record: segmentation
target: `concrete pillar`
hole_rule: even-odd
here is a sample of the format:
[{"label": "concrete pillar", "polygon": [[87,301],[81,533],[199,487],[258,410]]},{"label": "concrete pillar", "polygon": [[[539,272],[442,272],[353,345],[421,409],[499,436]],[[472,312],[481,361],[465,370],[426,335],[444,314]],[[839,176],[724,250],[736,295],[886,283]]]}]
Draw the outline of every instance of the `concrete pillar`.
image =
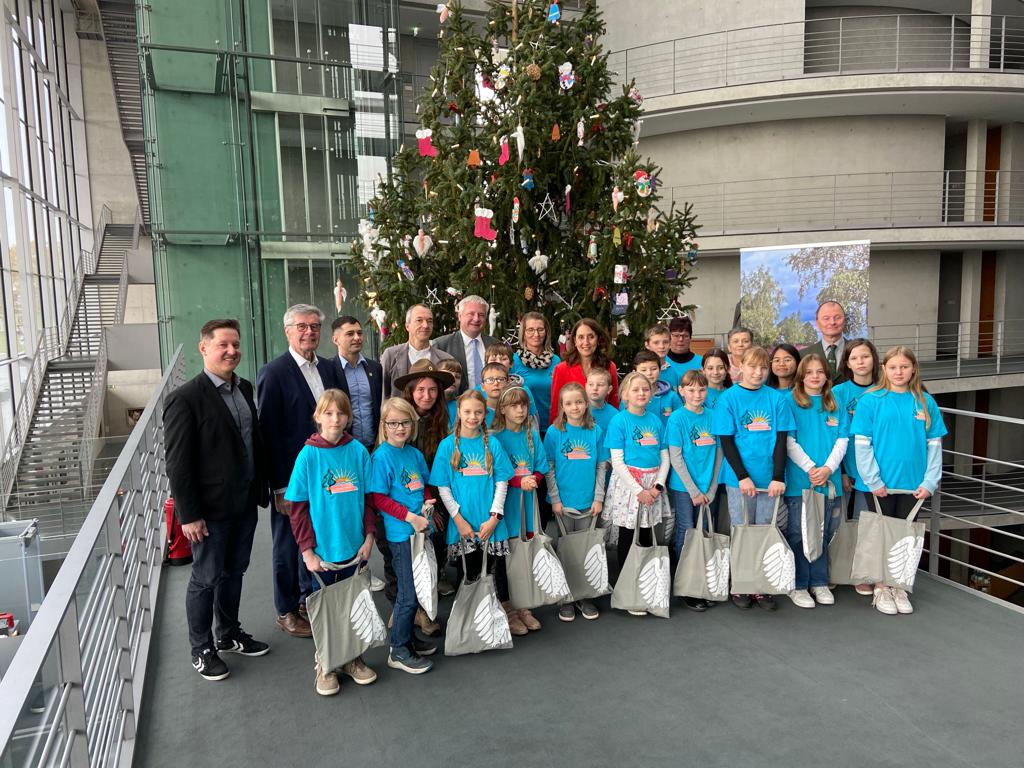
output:
[{"label": "concrete pillar", "polygon": [[963,255],[960,313],[960,323],[958,331],[958,354],[961,359],[977,357],[978,341],[977,337],[982,277],[982,251],[965,251]]},{"label": "concrete pillar", "polygon": [[[955,416],[955,429],[953,450],[958,454],[973,454],[974,442],[974,428],[976,420],[969,417]],[[965,411],[974,411],[976,406],[976,398],[973,390],[956,393],[956,408]],[[971,458],[957,454],[953,459],[954,472],[964,475],[971,475]]]},{"label": "concrete pillar", "polygon": [[1005,224],[1013,222],[1024,223],[1024,123],[1006,123],[1001,130],[999,177],[997,187],[998,198],[996,223]]},{"label": "concrete pillar", "polygon": [[[964,189],[964,223],[982,223],[984,219],[984,186],[987,135],[988,125],[986,120],[969,120],[967,132]],[[951,190],[951,195],[955,194],[955,190]]]},{"label": "concrete pillar", "polygon": [[970,68],[988,68],[991,41],[992,23],[991,15],[992,11],[992,0],[972,0],[971,7],[971,21]]}]

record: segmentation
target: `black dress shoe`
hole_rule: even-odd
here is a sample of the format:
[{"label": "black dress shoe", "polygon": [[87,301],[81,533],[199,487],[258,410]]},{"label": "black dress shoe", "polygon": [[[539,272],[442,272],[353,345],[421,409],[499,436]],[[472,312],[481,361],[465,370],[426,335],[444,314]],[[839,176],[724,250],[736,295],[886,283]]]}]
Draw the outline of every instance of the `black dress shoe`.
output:
[{"label": "black dress shoe", "polygon": [[763,609],[770,611],[774,611],[777,610],[777,603],[771,595],[757,595],[754,599],[758,606]]},{"label": "black dress shoe", "polygon": [[698,612],[703,612],[707,610],[708,606],[706,601],[700,598],[684,597],[684,604],[689,609]]},{"label": "black dress shoe", "polygon": [[751,609],[753,603],[750,595],[744,594],[732,594],[731,599],[732,603],[738,608],[745,610]]}]

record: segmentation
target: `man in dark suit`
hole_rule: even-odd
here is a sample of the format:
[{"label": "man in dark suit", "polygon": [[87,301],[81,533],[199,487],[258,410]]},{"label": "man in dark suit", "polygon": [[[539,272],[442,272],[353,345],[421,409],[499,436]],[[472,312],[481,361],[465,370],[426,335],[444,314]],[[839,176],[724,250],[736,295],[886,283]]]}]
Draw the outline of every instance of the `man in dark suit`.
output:
[{"label": "man in dark suit", "polygon": [[[242,631],[238,616],[243,576],[248,566],[257,519],[257,508],[270,502],[264,445],[250,382],[233,374],[241,358],[239,321],[223,319],[206,322],[201,331],[199,346],[205,370],[169,395],[164,412],[166,467],[177,517],[192,548],[193,558],[191,576],[186,595],[186,610],[193,666],[207,680],[223,680],[230,672],[218,653],[230,652],[248,656],[263,656],[270,647]],[[214,618],[217,638],[213,639]]]},{"label": "man in dark suit", "polygon": [[332,322],[332,340],[339,353],[331,362],[336,386],[348,395],[352,406],[353,418],[348,431],[371,452],[376,440],[382,401],[383,371],[379,362],[365,358],[362,353],[363,343],[363,331],[360,321],[352,316],[340,316]]},{"label": "man in dark suit", "polygon": [[807,347],[801,352],[802,356],[815,353],[826,359],[832,384],[839,384],[846,380],[838,369],[845,350],[846,339],[844,335],[846,320],[845,310],[839,302],[829,300],[820,304],[816,313],[816,324],[821,335],[821,341]]},{"label": "man in dark suit", "polygon": [[274,595],[278,627],[292,636],[311,637],[311,630],[307,619],[302,615],[305,597],[312,591],[311,577],[306,569],[296,543],[288,517],[289,507],[284,498],[295,460],[305,441],[316,429],[312,417],[317,401],[326,388],[336,387],[331,361],[316,354],[320,339],[324,316],[316,306],[299,304],[289,308],[284,315],[284,330],[289,345],[287,351],[261,368],[257,376],[259,419],[270,453],[270,485],[274,495],[274,509],[270,514],[272,527]]},{"label": "man in dark suit", "polygon": [[449,354],[462,365],[464,374],[461,379],[458,394],[479,386],[481,373],[485,360],[485,353],[488,346],[499,341],[493,337],[482,334],[483,325],[488,315],[489,306],[486,300],[479,296],[471,295],[460,300],[457,306],[457,313],[460,330],[434,339],[433,346]]}]

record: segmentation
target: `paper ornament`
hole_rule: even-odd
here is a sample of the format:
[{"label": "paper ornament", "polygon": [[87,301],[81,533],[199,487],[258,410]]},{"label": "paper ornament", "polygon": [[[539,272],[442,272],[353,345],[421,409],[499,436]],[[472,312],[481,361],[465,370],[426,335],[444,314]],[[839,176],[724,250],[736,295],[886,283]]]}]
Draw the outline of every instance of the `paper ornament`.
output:
[{"label": "paper ornament", "polygon": [[612,235],[612,239],[613,243],[616,247],[621,246],[621,232],[618,226],[613,228]]},{"label": "paper ornament", "polygon": [[521,187],[528,190],[533,190],[535,186],[533,168],[525,168],[522,174],[523,179],[521,183]]},{"label": "paper ornament", "polygon": [[529,63],[525,68],[526,73],[533,81],[537,81],[541,78],[542,72],[540,67],[535,63]]},{"label": "paper ornament", "polygon": [[519,162],[522,163],[525,149],[525,132],[520,122],[513,133],[516,143]]},{"label": "paper ornament", "polygon": [[514,224],[519,222],[521,213],[521,207],[519,198],[518,196],[513,198],[513,205],[511,219],[512,223]]},{"label": "paper ornament", "polygon": [[510,158],[509,142],[507,136],[502,136],[499,141],[499,145],[500,149],[498,162],[500,166],[504,166]]},{"label": "paper ornament", "polygon": [[678,277],[678,272],[675,268],[670,268],[665,271],[666,280],[671,281],[675,281]]},{"label": "paper ornament", "polygon": [[432,130],[428,128],[416,130],[415,134],[417,139],[419,155],[423,157],[437,157],[439,150],[432,143]]},{"label": "paper ornament", "polygon": [[538,248],[535,253],[536,254],[527,261],[531,269],[539,276],[545,272],[549,262],[549,257],[542,254]]},{"label": "paper ornament", "polygon": [[506,86],[508,81],[511,76],[511,68],[506,64],[501,64],[497,70],[496,77],[494,83],[494,88],[497,90],[503,90]]},{"label": "paper ornament", "polygon": [[342,280],[339,278],[336,283],[334,294],[336,310],[340,314],[347,298],[347,290],[344,285]]},{"label": "paper ornament", "polygon": [[559,124],[557,122],[553,124],[551,135],[551,141],[559,141],[561,137]]},{"label": "paper ornament", "polygon": [[615,294],[613,305],[611,311],[611,316],[624,316],[628,310],[629,304],[629,299],[628,292],[623,290]]},{"label": "paper ornament", "polygon": [[570,193],[571,195],[572,185],[566,185],[564,192],[564,201],[565,199],[564,209],[566,214],[571,214],[571,200]]},{"label": "paper ornament", "polygon": [[400,269],[403,276],[411,282],[414,282],[415,278],[414,274],[404,259],[397,259],[396,264]]},{"label": "paper ornament", "polygon": [[426,292],[426,303],[430,306],[438,306],[442,304],[442,303],[437,294],[437,288],[428,288]]},{"label": "paper ornament", "polygon": [[628,95],[630,99],[634,101],[638,106],[643,104],[643,98],[638,88],[634,85],[629,91]]},{"label": "paper ornament", "polygon": [[628,279],[628,266],[623,264],[616,264],[614,267],[613,282],[618,285],[623,285],[627,283]]},{"label": "paper ornament", "polygon": [[630,329],[628,324],[625,320],[621,320],[617,322],[616,327],[618,334],[625,336],[630,336]]},{"label": "paper ornament", "polygon": [[644,121],[642,119],[638,119],[634,124],[631,131],[632,135],[633,143],[635,144],[639,143],[642,126]]},{"label": "paper ornament", "polygon": [[490,241],[494,241],[497,236],[497,232],[492,228],[493,211],[482,207],[478,207],[474,209],[475,217],[475,222],[474,237],[481,238]]},{"label": "paper ornament", "polygon": [[413,239],[413,248],[418,256],[422,259],[429,251],[433,244],[431,236],[425,233],[421,227],[417,234]]},{"label": "paper ornament", "polygon": [[376,305],[369,313],[371,317],[381,330],[383,333],[385,326],[386,318],[386,314],[385,310]]},{"label": "paper ornament", "polygon": [[492,302],[488,315],[489,335],[494,336],[497,328],[497,320],[500,314],[496,309]]},{"label": "paper ornament", "polygon": [[535,292],[532,286],[527,286],[524,290],[524,298],[528,301],[532,300],[535,296]]},{"label": "paper ornament", "polygon": [[467,166],[471,168],[479,168],[482,164],[481,157],[478,149],[475,148],[470,150],[467,160]]},{"label": "paper ornament", "polygon": [[459,289],[450,286],[446,288],[446,293],[454,298],[458,298],[462,296],[462,291]]},{"label": "paper ornament", "polygon": [[598,251],[596,238],[596,234],[590,234],[589,239],[587,255],[589,261],[591,265],[596,265],[598,258]]},{"label": "paper ornament", "polygon": [[586,130],[584,119],[580,118],[577,123],[577,128],[578,146],[580,147],[584,146],[584,141]]},{"label": "paper ornament", "polygon": [[558,67],[559,77],[559,86],[561,90],[566,91],[571,90],[575,83],[575,74],[573,71],[572,63],[567,61],[562,64]]},{"label": "paper ornament", "polygon": [[557,222],[557,215],[555,209],[555,205],[549,193],[546,193],[544,200],[538,205],[538,218],[542,220],[549,217],[552,222]]},{"label": "paper ornament", "polygon": [[616,185],[613,189],[612,194],[612,199],[613,211],[617,212],[619,205],[623,202],[624,198],[624,194],[620,188]]},{"label": "paper ornament", "polygon": [[634,185],[638,196],[642,198],[649,197],[652,191],[652,185],[651,178],[648,172],[642,169],[638,169],[633,175]]},{"label": "paper ornament", "polygon": [[549,23],[558,24],[561,18],[561,14],[558,2],[552,2],[550,6],[549,6],[547,19]]},{"label": "paper ornament", "polygon": [[627,232],[623,234],[623,242],[627,250],[632,248],[635,237],[630,233]]},{"label": "paper ornament", "polygon": [[450,9],[446,3],[439,3],[436,7],[436,11],[439,15],[439,20],[442,24],[446,22],[449,17],[450,13]]}]

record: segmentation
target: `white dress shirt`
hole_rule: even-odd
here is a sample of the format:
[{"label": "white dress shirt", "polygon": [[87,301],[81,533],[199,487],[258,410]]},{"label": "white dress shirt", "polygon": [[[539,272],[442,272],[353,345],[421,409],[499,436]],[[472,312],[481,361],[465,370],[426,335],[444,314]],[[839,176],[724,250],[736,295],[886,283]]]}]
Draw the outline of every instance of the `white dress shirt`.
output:
[{"label": "white dress shirt", "polygon": [[313,361],[307,360],[293,349],[289,347],[289,351],[299,368],[302,374],[310,388],[314,401],[318,401],[324,391],[323,383],[317,368],[318,363],[318,359],[314,354]]}]

